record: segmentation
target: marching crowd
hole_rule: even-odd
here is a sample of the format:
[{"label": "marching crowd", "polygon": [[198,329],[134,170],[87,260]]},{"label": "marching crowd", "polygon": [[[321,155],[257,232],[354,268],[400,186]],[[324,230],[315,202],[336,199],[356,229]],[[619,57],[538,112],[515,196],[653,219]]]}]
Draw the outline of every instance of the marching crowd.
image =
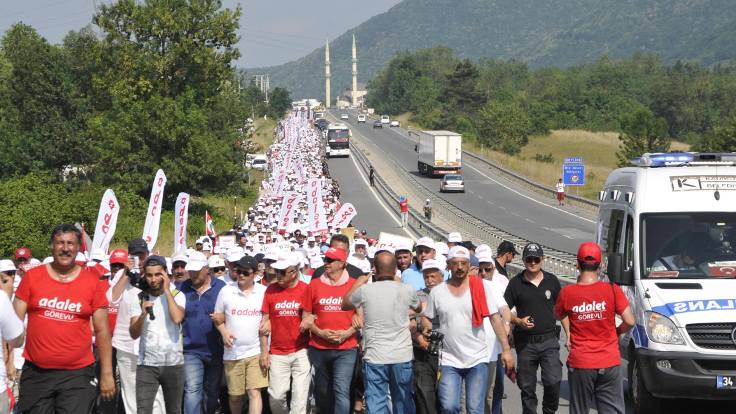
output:
[{"label": "marching crowd", "polygon": [[[556,276],[545,271],[543,247],[531,242],[522,248],[523,272],[510,276],[508,265],[520,252],[506,240],[493,249],[485,244],[475,246],[453,232],[444,240],[378,240],[363,232],[345,232],[350,225],[342,220],[338,184],[325,164],[320,135],[302,114],[294,114],[279,124],[276,141],[269,150],[270,174],[264,179],[258,200],[248,211],[246,224],[231,231],[237,241],[227,247],[203,236],[190,249],[165,257],[149,250],[145,239],[131,239],[126,249],[92,253],[89,259],[80,252],[82,233],[72,225],[57,225],[50,237],[51,255],[39,263],[27,248],[17,249],[14,260],[0,260],[0,325],[5,363],[0,375],[0,414],[6,413],[15,398],[14,411],[27,413],[210,413],[219,412],[324,413],[502,413],[504,374],[519,384],[524,414],[537,412],[537,372],[541,367],[544,413],[557,412],[562,368],[559,352],[561,332],[571,354],[567,362],[571,391],[571,412],[582,413],[597,405],[599,412],[623,413],[623,394],[616,337],[635,323],[622,290],[597,279],[602,253],[595,243],[582,244],[578,253],[579,283],[562,288]],[[617,313],[623,321],[617,328],[613,320]]]}]

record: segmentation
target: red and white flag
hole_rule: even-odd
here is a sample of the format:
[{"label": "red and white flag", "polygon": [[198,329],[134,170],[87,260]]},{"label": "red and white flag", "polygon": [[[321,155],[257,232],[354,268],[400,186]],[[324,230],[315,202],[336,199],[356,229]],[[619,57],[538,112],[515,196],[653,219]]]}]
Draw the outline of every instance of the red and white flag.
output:
[{"label": "red and white flag", "polygon": [[349,223],[357,216],[357,211],[354,206],[350,203],[345,203],[337,212],[333,218],[332,225],[335,229],[339,229],[346,228]]},{"label": "red and white flag", "polygon": [[309,223],[309,230],[315,232],[329,229],[327,225],[322,197],[321,187],[317,178],[312,178],[308,181],[307,192],[307,199]]},{"label": "red and white flag", "polygon": [[287,230],[287,229],[292,221],[295,209],[301,197],[301,194],[297,192],[287,192],[284,197],[279,212],[278,230]]},{"label": "red and white flag", "polygon": [[190,198],[189,194],[182,192],[178,195],[175,206],[174,229],[174,253],[185,251],[187,247],[186,239],[187,233],[188,213],[188,209]]},{"label": "red and white flag", "polygon": [[143,233],[143,238],[146,242],[148,246],[148,250],[152,252],[157,240],[158,236],[162,206],[164,194],[164,188],[167,180],[163,170],[159,169],[154,179]]},{"label": "red and white flag", "polygon": [[120,209],[117,199],[112,189],[107,189],[103,196],[101,201],[91,248],[91,253],[99,249],[107,253],[112,238],[115,232],[117,220]]}]

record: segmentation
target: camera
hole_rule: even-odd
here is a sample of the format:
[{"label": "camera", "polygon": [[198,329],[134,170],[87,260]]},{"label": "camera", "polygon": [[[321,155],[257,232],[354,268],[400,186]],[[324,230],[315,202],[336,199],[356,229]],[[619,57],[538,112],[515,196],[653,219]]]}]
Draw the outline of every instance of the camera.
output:
[{"label": "camera", "polygon": [[129,260],[133,262],[133,267],[127,270],[128,279],[131,286],[138,288],[142,291],[146,291],[148,289],[148,285],[146,281],[142,276],[140,269],[140,260],[138,256],[133,255],[129,255]]},{"label": "camera", "polygon": [[429,345],[427,351],[430,355],[437,356],[442,348],[442,342],[444,338],[444,334],[436,330],[430,330],[428,339],[429,341]]}]

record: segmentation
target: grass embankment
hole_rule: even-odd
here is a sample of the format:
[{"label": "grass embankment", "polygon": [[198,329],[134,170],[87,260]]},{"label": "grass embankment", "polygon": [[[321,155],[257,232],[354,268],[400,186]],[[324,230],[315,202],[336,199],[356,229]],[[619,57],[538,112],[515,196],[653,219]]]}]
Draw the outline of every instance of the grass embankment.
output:
[{"label": "grass embankment", "polygon": [[264,152],[270,146],[273,141],[273,131],[277,124],[276,120],[269,119],[257,118],[254,122],[255,131],[253,135],[254,142],[258,144],[260,148],[259,152]]},{"label": "grass embankment", "polygon": [[[464,149],[476,153],[536,182],[553,188],[558,179],[562,177],[562,165],[565,157],[582,157],[586,167],[586,186],[569,189],[571,194],[577,194],[590,199],[596,199],[609,173],[617,167],[616,153],[619,147],[618,132],[595,132],[580,130],[553,130],[547,135],[530,137],[529,142],[517,155],[512,156],[496,151],[491,150],[472,139],[463,139]],[[403,114],[395,118],[400,120],[402,125],[422,129],[418,124],[409,121],[411,114]],[[689,151],[689,145],[673,140],[671,150]],[[547,160],[541,161],[535,158],[543,159],[546,155]]]}]

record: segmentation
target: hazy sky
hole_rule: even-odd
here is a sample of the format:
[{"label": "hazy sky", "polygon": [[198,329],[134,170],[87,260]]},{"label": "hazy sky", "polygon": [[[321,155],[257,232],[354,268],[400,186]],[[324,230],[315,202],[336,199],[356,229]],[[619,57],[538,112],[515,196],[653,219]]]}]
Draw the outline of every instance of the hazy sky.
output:
[{"label": "hazy sky", "polygon": [[[252,67],[279,64],[298,58],[323,45],[326,37],[332,39],[375,15],[386,11],[401,0],[228,0],[223,0],[224,7],[234,7],[240,3],[243,10],[239,33],[241,39],[239,46],[242,56],[237,63],[239,67]],[[0,32],[4,33],[12,24],[21,21],[34,27],[51,43],[59,43],[70,30],[76,30],[90,23],[96,4],[110,4],[113,0],[0,0]]]}]

